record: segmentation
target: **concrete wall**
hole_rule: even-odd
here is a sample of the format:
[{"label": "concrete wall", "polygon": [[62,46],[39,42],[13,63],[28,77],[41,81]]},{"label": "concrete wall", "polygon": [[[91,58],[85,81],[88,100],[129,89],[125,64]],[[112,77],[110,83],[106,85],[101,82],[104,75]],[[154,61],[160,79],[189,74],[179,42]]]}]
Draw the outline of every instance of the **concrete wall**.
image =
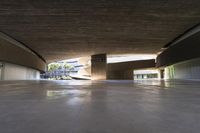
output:
[{"label": "concrete wall", "polygon": [[0,80],[2,80],[2,69],[0,67]]},{"label": "concrete wall", "polygon": [[187,38],[185,38],[180,41],[179,41],[175,44],[174,44],[165,50],[160,54],[157,57],[156,62],[157,60],[156,65],[158,67],[160,67],[172,65],[176,63],[200,57],[200,51],[199,53],[200,47],[200,31],[193,34],[191,36],[187,36]]},{"label": "concrete wall", "polygon": [[189,60],[182,62],[171,65],[166,67],[165,70],[164,78],[167,79],[200,79],[200,58],[196,58],[196,59]]},{"label": "concrete wall", "polygon": [[133,78],[133,69],[129,70],[122,70],[112,71],[108,71],[107,75],[107,79],[114,80],[132,80]]},{"label": "concrete wall", "polygon": [[40,79],[40,72],[38,70],[34,70],[34,69],[22,66],[9,63],[3,63],[3,68],[1,70],[1,79],[4,80],[23,80]]},{"label": "concrete wall", "polygon": [[200,26],[199,26],[194,29],[191,29],[194,31],[189,31],[177,39],[165,50],[160,54],[158,56],[156,60],[156,66],[162,69],[164,68],[164,78],[167,79],[200,79],[200,51],[199,53],[200,47]]},{"label": "concrete wall", "polygon": [[7,36],[2,33],[0,33],[0,61],[4,62],[8,62],[14,64],[16,64],[28,67],[39,70],[40,71],[45,71],[46,67],[46,64],[44,60],[36,53],[19,42],[18,42],[12,38],[11,38]]},{"label": "concrete wall", "polygon": [[106,80],[107,66],[107,58],[106,54],[99,54],[97,55],[92,55],[91,58],[91,74],[92,80]]},{"label": "concrete wall", "polygon": [[39,79],[40,77],[40,71],[45,71],[46,69],[46,63],[44,59],[37,53],[31,49],[26,46],[26,45],[21,43],[5,34],[0,32],[0,62],[1,60],[0,67],[0,80],[20,80],[35,79]]},{"label": "concrete wall", "polygon": [[3,77],[2,76],[3,67],[3,63],[1,61],[0,63],[0,79],[1,81]]},{"label": "concrete wall", "polygon": [[132,61],[116,63],[112,63],[108,64],[107,69],[107,79],[117,79],[115,80],[120,79],[129,80],[133,79],[134,75],[133,77],[133,70],[136,69],[153,68],[155,67],[155,60],[153,59],[149,59],[151,60],[144,60]]}]

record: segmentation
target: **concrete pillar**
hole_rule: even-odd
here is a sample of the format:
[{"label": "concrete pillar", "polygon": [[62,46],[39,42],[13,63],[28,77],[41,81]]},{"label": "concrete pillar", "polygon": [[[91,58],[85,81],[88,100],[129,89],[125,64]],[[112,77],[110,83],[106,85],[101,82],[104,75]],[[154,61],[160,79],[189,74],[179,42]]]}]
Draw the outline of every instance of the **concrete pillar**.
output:
[{"label": "concrete pillar", "polygon": [[4,65],[1,61],[0,64],[0,80],[4,79],[3,78],[3,71]]},{"label": "concrete pillar", "polygon": [[106,54],[99,54],[97,55],[92,55],[91,58],[91,74],[92,80],[106,80],[107,66],[107,59]]},{"label": "concrete pillar", "polygon": [[158,71],[158,79],[164,79],[164,68],[160,69]]}]

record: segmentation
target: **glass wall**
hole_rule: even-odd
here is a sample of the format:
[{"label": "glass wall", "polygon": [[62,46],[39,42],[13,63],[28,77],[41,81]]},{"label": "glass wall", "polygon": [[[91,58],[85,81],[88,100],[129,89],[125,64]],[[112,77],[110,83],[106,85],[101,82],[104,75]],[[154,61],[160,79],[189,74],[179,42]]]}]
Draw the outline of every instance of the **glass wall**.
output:
[{"label": "glass wall", "polygon": [[157,79],[158,77],[159,71],[156,69],[145,69],[141,70],[134,70],[134,79],[137,79],[135,80],[140,79]]}]

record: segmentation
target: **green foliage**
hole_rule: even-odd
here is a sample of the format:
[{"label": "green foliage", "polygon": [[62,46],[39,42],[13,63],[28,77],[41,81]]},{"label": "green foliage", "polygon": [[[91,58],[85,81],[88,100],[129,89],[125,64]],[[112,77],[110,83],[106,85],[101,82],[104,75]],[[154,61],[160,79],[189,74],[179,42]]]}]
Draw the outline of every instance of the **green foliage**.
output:
[{"label": "green foliage", "polygon": [[65,80],[70,80],[73,79],[69,76],[63,76],[62,79]]},{"label": "green foliage", "polygon": [[47,79],[51,80],[69,80],[73,79],[69,76],[63,76],[62,77],[50,78]]},{"label": "green foliage", "polygon": [[70,64],[65,63],[63,66],[65,69],[71,70],[75,67]]},{"label": "green foliage", "polygon": [[48,65],[48,71],[54,71],[60,68],[62,66],[58,63],[52,63]]}]

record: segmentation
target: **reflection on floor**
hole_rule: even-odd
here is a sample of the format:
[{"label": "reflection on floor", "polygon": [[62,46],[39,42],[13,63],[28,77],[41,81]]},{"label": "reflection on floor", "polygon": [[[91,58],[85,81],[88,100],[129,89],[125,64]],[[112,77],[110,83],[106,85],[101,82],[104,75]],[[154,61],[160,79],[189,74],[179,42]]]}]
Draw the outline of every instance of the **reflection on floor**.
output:
[{"label": "reflection on floor", "polygon": [[200,82],[194,81],[149,81],[118,81],[111,81],[0,81],[0,132],[3,133],[199,133],[200,121]]}]

